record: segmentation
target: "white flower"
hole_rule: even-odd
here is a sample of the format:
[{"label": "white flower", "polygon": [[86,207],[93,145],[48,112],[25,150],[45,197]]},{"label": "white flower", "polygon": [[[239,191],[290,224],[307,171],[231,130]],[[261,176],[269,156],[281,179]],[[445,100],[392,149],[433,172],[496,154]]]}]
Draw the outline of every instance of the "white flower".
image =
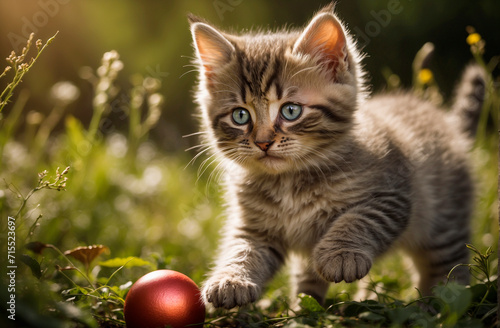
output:
[{"label": "white flower", "polygon": [[107,79],[101,79],[98,84],[96,88],[96,91],[99,92],[106,92],[111,86],[111,84],[109,80]]},{"label": "white flower", "polygon": [[107,75],[108,69],[107,67],[103,65],[104,66],[99,66],[97,70],[97,74],[99,77],[103,77]]},{"label": "white flower", "polygon": [[158,79],[150,77],[146,77],[143,82],[143,85],[145,89],[149,92],[154,92],[158,90],[161,86],[161,81]]},{"label": "white flower", "polygon": [[122,70],[124,66],[122,61],[118,60],[115,60],[111,65],[110,70],[117,72],[121,71]]},{"label": "white flower", "polygon": [[162,95],[158,94],[159,93],[154,93],[148,97],[148,102],[150,106],[155,107],[160,106],[163,100],[163,99]]},{"label": "white flower", "polygon": [[62,106],[66,106],[75,101],[79,97],[80,93],[79,89],[75,85],[70,82],[66,81],[62,81],[53,85],[50,92],[51,97],[55,100],[56,103]]},{"label": "white flower", "polygon": [[108,97],[105,92],[100,92],[94,97],[93,101],[93,105],[96,107],[104,106],[106,103],[108,99]]},{"label": "white flower", "polygon": [[120,59],[119,58],[119,54],[114,50],[112,50],[103,54],[102,60],[103,64],[106,63],[108,63],[112,61]]},{"label": "white flower", "polygon": [[126,137],[121,134],[113,134],[106,140],[107,146],[107,152],[113,156],[117,158],[122,158],[126,155],[128,148],[127,141]]}]

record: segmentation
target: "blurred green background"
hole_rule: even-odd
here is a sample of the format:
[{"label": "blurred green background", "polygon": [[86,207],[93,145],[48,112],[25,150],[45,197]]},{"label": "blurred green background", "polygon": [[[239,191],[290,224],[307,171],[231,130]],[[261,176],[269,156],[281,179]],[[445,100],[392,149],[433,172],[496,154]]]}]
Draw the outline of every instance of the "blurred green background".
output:
[{"label": "blurred green background", "polygon": [[[187,165],[197,151],[184,151],[200,142],[194,137],[182,137],[197,131],[192,92],[196,77],[191,64],[193,53],[186,15],[190,12],[203,17],[224,30],[233,31],[256,28],[278,29],[282,27],[299,28],[305,25],[315,12],[328,3],[323,1],[210,0],[206,1],[60,0],[2,0],[0,4],[0,55],[6,58],[13,49],[19,54],[31,32],[44,41],[59,31],[53,43],[47,48],[16,90],[11,103],[3,110],[0,122],[0,189],[1,241],[4,246],[6,216],[15,214],[23,198],[37,184],[37,173],[47,169],[52,180],[57,167],[70,166],[66,191],[42,190],[33,195],[19,219],[19,253],[23,243],[37,240],[55,245],[64,251],[78,246],[102,244],[110,248],[109,257],[139,256],[155,264],[132,274],[128,270],[115,276],[116,285],[135,279],[152,268],[172,268],[188,274],[199,284],[207,271],[216,246],[223,215],[218,178],[210,159],[204,156]],[[463,69],[473,58],[466,40],[466,26],[473,26],[486,42],[485,58],[487,62],[500,52],[500,1],[430,0],[344,0],[337,3],[338,15],[358,38],[367,56],[365,62],[374,92],[386,89],[386,76],[392,72],[400,78],[402,88],[411,89],[413,76],[412,63],[417,51],[427,42],[435,43],[435,52],[428,65],[445,100],[449,100],[454,86]],[[497,245],[498,239],[496,182],[497,177],[496,150],[498,146],[495,128],[491,136],[484,139],[473,154],[479,183],[478,210],[474,220],[474,244],[481,249]],[[96,120],[96,94],[98,87],[88,81],[101,64],[104,52],[115,50],[124,66],[113,83],[105,89],[109,103],[101,120]],[[373,275],[392,279],[400,289],[411,287],[409,276],[402,271],[399,259],[393,260],[389,266],[377,265]],[[159,120],[147,128],[137,122],[147,118],[151,104],[134,105],[136,93],[145,99],[153,94],[163,99]],[[62,259],[46,250],[43,257],[29,253],[44,265],[46,279],[55,282],[50,291],[60,292],[69,286],[52,277],[53,263],[64,264]],[[52,94],[54,84],[69,80],[77,89],[78,98],[63,104]],[[110,271],[97,265],[92,275],[102,277]],[[13,74],[0,80],[0,90],[4,89]],[[92,118],[100,124],[97,133],[90,128]],[[143,128],[143,137],[130,132]],[[282,286],[284,281],[279,278],[275,286]],[[492,107],[491,113],[498,112],[498,107]],[[32,226],[35,234],[27,235]],[[499,76],[498,67],[492,76]]]},{"label": "blurred green background", "polygon": [[[312,0],[306,1],[219,0],[153,1],[110,0],[104,1],[46,0],[30,1],[0,1],[0,53],[6,58],[11,49],[20,50],[29,32],[36,31],[36,37],[45,40],[60,30],[56,41],[24,81],[23,87],[30,90],[31,96],[27,107],[46,114],[52,109],[45,94],[51,85],[61,80],[69,80],[77,85],[81,92],[80,100],[71,107],[71,113],[85,122],[90,120],[91,112],[88,108],[92,93],[87,82],[79,78],[79,69],[84,66],[97,66],[103,53],[113,49],[120,54],[125,66],[120,76],[120,84],[126,84],[131,74],[154,75],[162,80],[161,93],[167,98],[159,125],[152,133],[153,139],[166,151],[186,149],[190,142],[180,136],[196,131],[196,122],[191,117],[193,110],[191,91],[196,75],[189,66],[193,55],[186,14],[191,12],[201,16],[223,29],[237,31],[259,27],[275,29],[287,26],[294,28],[304,26],[313,13],[329,2]],[[467,35],[466,26],[473,26],[487,42],[486,58],[500,53],[499,31],[500,27],[500,2],[495,0],[468,1],[464,0],[417,1],[405,0],[344,0],[337,3],[339,15],[357,36],[368,55],[365,61],[375,91],[384,87],[383,69],[387,68],[401,77],[404,87],[410,87],[413,56],[425,42],[432,42],[437,46],[431,63],[436,79],[445,95],[449,96],[456,80],[464,67],[471,59],[468,46],[464,41]],[[115,118],[113,128],[122,129],[123,121]]]}]

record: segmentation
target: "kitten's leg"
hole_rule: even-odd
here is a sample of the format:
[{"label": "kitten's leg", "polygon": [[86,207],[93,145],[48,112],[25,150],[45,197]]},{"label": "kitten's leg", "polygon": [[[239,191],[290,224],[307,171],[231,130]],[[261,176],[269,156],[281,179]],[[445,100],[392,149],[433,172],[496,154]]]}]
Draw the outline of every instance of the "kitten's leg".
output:
[{"label": "kitten's leg", "polygon": [[317,300],[321,304],[323,304],[330,283],[322,279],[315,270],[310,260],[298,255],[294,255],[290,257],[291,267],[291,283],[292,291],[291,296],[294,300],[298,294],[303,293],[311,296]]},{"label": "kitten's leg", "polygon": [[260,295],[262,287],[273,275],[277,271],[284,261],[284,251],[278,247],[266,241],[260,236],[251,233],[242,229],[234,229],[227,233],[220,247],[219,256],[216,262],[216,265],[209,277],[203,284],[202,293],[205,303],[211,303],[215,307],[223,307],[228,309],[238,306],[242,306],[248,304],[257,300]]},{"label": "kitten's leg", "polygon": [[407,198],[396,192],[382,192],[375,195],[366,203],[359,204],[349,209],[338,217],[314,249],[313,258],[317,272],[327,281],[336,282],[344,281],[351,282],[362,278],[369,272],[374,258],[387,250],[390,246],[400,235],[407,226],[410,212],[410,203]]},{"label": "kitten's leg", "polygon": [[[464,230],[456,236],[447,236],[448,238],[441,237],[441,238],[436,237],[434,240],[429,242],[425,249],[418,252],[411,253],[413,259],[419,275],[419,280],[418,287],[420,292],[424,295],[431,295],[431,288],[447,280],[447,276],[453,268],[458,264],[465,264],[469,263],[469,252],[466,246],[468,239],[468,232]],[[467,267],[462,266],[454,269],[450,276],[450,280],[453,280],[461,284],[468,284],[470,279],[470,275]]]}]

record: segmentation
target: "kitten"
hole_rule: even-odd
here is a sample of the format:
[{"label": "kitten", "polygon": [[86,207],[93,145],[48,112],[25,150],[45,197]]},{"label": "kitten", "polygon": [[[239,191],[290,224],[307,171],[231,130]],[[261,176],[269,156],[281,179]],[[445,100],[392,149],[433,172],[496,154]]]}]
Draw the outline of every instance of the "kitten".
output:
[{"label": "kitten", "polygon": [[[443,280],[455,264],[468,262],[469,221],[472,209],[473,187],[467,156],[474,127],[468,122],[478,116],[484,92],[484,77],[477,67],[468,68],[461,85],[454,110],[448,113],[410,94],[387,94],[367,99],[359,55],[351,38],[333,11],[333,6],[328,6],[316,14],[305,29],[296,31],[262,32],[235,35],[222,32],[194,16],[189,16],[200,75],[196,96],[207,141],[224,164],[227,201],[227,218],[217,260],[202,290],[204,301],[216,307],[232,308],[257,301],[263,287],[287,259],[293,261],[294,293],[306,293],[323,302],[330,282],[352,282],[367,275],[375,259],[394,245],[401,247],[412,257],[420,275],[419,290],[428,295],[432,286]],[[452,273],[457,281],[466,284],[469,280],[467,269],[459,268]]]}]

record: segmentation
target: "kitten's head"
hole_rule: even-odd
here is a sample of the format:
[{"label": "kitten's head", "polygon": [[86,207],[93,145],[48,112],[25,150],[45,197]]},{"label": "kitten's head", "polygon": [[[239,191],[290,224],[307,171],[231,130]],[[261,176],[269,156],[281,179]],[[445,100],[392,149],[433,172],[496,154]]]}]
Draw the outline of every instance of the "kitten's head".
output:
[{"label": "kitten's head", "polygon": [[250,171],[274,174],[320,166],[322,162],[329,161],[331,152],[341,144],[341,140],[352,128],[353,115],[358,103],[362,89],[361,72],[359,57],[354,45],[339,21],[333,13],[333,7],[328,7],[317,13],[305,29],[289,32],[265,32],[236,35],[224,33],[194,16],[189,17],[200,74],[196,99],[201,108],[202,121],[209,136],[209,140],[224,157]]}]

